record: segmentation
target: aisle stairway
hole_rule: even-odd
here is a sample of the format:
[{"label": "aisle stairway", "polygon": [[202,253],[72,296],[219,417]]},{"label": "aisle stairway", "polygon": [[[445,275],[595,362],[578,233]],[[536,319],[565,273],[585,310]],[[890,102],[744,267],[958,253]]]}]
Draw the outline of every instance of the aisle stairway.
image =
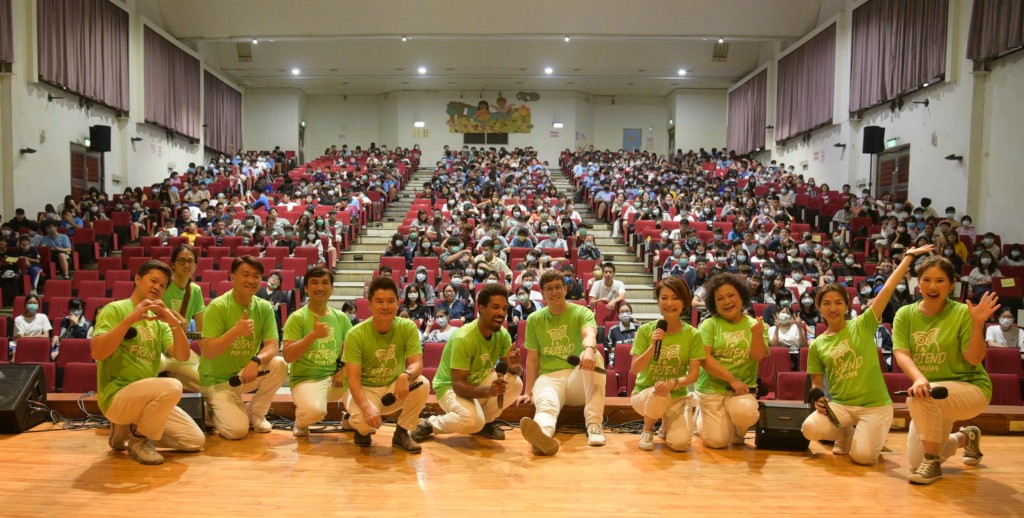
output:
[{"label": "aisle stairway", "polygon": [[[401,192],[402,198],[388,206],[380,223],[365,230],[348,251],[341,252],[335,271],[335,289],[329,305],[340,309],[342,303],[362,297],[364,284],[370,280],[374,271],[379,267],[381,255],[409,209],[416,194],[424,183],[431,178],[433,169],[422,168],[414,173],[406,188]],[[634,317],[643,322],[660,318],[654,298],[652,276],[619,239],[611,238],[611,224],[597,221],[595,216],[585,204],[575,204],[586,224],[593,226],[589,230],[595,237],[604,257],[611,258],[617,269],[616,278],[626,284],[627,300],[633,307]],[[572,193],[573,189],[568,179],[559,170],[554,170],[552,175],[554,183],[560,192]]]}]

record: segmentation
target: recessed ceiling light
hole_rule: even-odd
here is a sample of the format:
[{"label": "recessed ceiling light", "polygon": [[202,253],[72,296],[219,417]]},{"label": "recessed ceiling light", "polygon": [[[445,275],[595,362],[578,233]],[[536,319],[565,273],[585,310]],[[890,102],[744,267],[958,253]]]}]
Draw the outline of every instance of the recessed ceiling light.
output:
[{"label": "recessed ceiling light", "polygon": [[253,38],[251,43],[254,45],[257,45],[259,42],[260,41],[256,38]]},{"label": "recessed ceiling light", "polygon": [[687,74],[687,70],[685,69],[679,69],[678,71],[678,75],[683,76],[684,76]]},{"label": "recessed ceiling light", "polygon": [[428,70],[424,67],[419,67],[418,70],[417,70],[420,75],[425,74],[427,71]]},{"label": "recessed ceiling light", "polygon": [[564,39],[565,42],[570,42],[571,40],[572,39],[568,36],[565,36]]},{"label": "recessed ceiling light", "polygon": [[401,39],[402,42],[405,42],[409,40],[409,37],[405,36],[402,36]]},{"label": "recessed ceiling light", "polygon": [[724,38],[719,38],[718,41],[719,45],[720,44],[724,43]]},{"label": "recessed ceiling light", "polygon": [[549,75],[553,73],[553,68],[551,67],[546,67],[544,70],[545,74],[547,74]]},{"label": "recessed ceiling light", "polygon": [[301,72],[302,71],[298,68],[293,68],[291,71],[292,75],[299,75]]}]

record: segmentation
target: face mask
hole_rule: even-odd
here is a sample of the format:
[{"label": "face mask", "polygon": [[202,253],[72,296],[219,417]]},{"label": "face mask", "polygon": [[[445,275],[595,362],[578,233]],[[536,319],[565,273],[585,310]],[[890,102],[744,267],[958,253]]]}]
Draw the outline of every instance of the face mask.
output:
[{"label": "face mask", "polygon": [[407,296],[410,301],[414,301],[418,300],[419,296],[419,292],[409,292]]},{"label": "face mask", "polygon": [[860,289],[860,294],[863,295],[869,295],[871,292],[871,288],[869,287],[865,287]]},{"label": "face mask", "polygon": [[529,299],[528,295],[524,295],[522,294],[517,296],[517,300],[518,300],[520,304],[522,304],[528,301]]},{"label": "face mask", "polygon": [[399,247],[403,244],[402,240],[398,239],[394,239],[393,243],[395,247]]},{"label": "face mask", "polygon": [[528,289],[532,289],[532,287],[536,284],[532,281],[525,281],[524,283],[523,281],[523,286]]},{"label": "face mask", "polygon": [[725,264],[727,260],[727,258],[723,256],[720,256],[716,258],[718,263],[721,264]]},{"label": "face mask", "polygon": [[787,324],[792,322],[792,316],[787,313],[783,313],[778,316],[778,323],[783,324]]},{"label": "face mask", "polygon": [[456,287],[457,287],[461,286],[462,282],[462,278],[458,277],[452,279],[452,285]]},{"label": "face mask", "polygon": [[1004,317],[999,319],[999,323],[1001,327],[1005,328],[1009,328],[1013,323],[1013,319],[1009,317]]},{"label": "face mask", "polygon": [[451,249],[452,249],[452,252],[458,252],[462,249],[462,245],[453,245]]},{"label": "face mask", "polygon": [[813,299],[809,298],[805,298],[801,300],[801,303],[805,306],[811,306],[813,303]]},{"label": "face mask", "polygon": [[541,225],[540,228],[540,232],[543,233],[547,233],[548,231],[548,226],[546,225]]},{"label": "face mask", "polygon": [[496,280],[494,279],[487,279],[485,282],[485,284],[495,284],[496,282]]},{"label": "face mask", "polygon": [[961,222],[963,226],[968,227],[971,225],[971,220],[967,219],[965,219],[961,221]]},{"label": "face mask", "polygon": [[410,235],[410,240],[416,240],[418,237],[418,233],[414,232],[411,232]]},{"label": "face mask", "polygon": [[680,257],[682,254],[682,250],[680,249],[674,249],[673,252],[673,256],[676,257]]},{"label": "face mask", "polygon": [[906,292],[907,288],[907,286],[902,284],[900,284],[896,286],[896,290],[901,293]]},{"label": "face mask", "polygon": [[792,275],[793,280],[796,282],[800,282],[803,278],[803,274],[799,272],[794,272]]},{"label": "face mask", "polygon": [[622,323],[626,323],[631,322],[632,318],[631,313],[626,312],[628,313],[621,313],[620,316],[620,320]]},{"label": "face mask", "polygon": [[468,269],[464,272],[469,276],[475,276],[477,272],[476,271],[475,269]]},{"label": "face mask", "polygon": [[738,255],[737,257],[737,261],[740,263],[745,263],[747,260],[747,256],[745,255]]},{"label": "face mask", "polygon": [[953,249],[945,249],[943,252],[944,255],[948,257],[953,255],[954,251]]},{"label": "face mask", "polygon": [[994,244],[994,240],[990,238],[986,238],[982,240],[985,246],[990,246]]},{"label": "face mask", "polygon": [[985,266],[989,266],[991,263],[991,259],[987,258],[982,258],[980,262],[981,262],[981,264]]},{"label": "face mask", "polygon": [[26,310],[30,312],[36,312],[39,308],[38,304],[32,303],[28,304],[26,304]]},{"label": "face mask", "polygon": [[417,274],[416,273],[415,279],[416,277],[416,281],[421,283],[426,281],[428,275],[421,273]]},{"label": "face mask", "polygon": [[775,270],[770,268],[766,269],[765,268],[763,272],[765,276],[771,276],[775,274]]},{"label": "face mask", "polygon": [[829,284],[834,282],[835,280],[835,278],[831,276],[824,276],[823,279],[826,284]]},{"label": "face mask", "polygon": [[851,266],[854,264],[855,260],[852,258],[846,258],[844,262],[846,265]]},{"label": "face mask", "polygon": [[94,207],[90,207],[90,211],[94,213],[96,213],[99,211],[99,207],[97,206],[92,206]]},{"label": "face mask", "polygon": [[307,240],[309,241],[313,241],[316,239],[316,235],[315,233],[311,233],[307,235]]},{"label": "face mask", "polygon": [[70,312],[72,316],[81,317],[83,314],[83,310],[73,310]]},{"label": "face mask", "polygon": [[318,227],[323,227],[325,223],[323,220],[317,220],[316,224],[317,224]]},{"label": "face mask", "polygon": [[441,328],[443,328],[447,325],[448,319],[444,317],[438,317],[436,320],[437,325]]},{"label": "face mask", "polygon": [[783,253],[779,253],[778,252],[777,257],[780,261],[785,261],[787,258],[787,254]]}]

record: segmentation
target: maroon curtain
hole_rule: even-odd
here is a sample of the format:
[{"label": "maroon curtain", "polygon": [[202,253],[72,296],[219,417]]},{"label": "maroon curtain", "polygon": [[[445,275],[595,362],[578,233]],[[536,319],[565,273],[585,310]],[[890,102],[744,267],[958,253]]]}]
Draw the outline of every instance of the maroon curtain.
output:
[{"label": "maroon curtain", "polygon": [[766,125],[767,69],[755,76],[729,93],[728,98],[728,109],[727,146],[734,154],[743,155],[750,153],[765,145]]},{"label": "maroon curtain", "polygon": [[852,56],[849,112],[857,112],[893,99],[922,86],[925,82],[943,80],[945,72],[948,0],[870,0],[854,11],[852,25]]},{"label": "maroon curtain", "polygon": [[981,60],[997,57],[1010,50],[1024,46],[1024,3],[1020,0],[974,0],[968,40],[967,55],[968,59]]},{"label": "maroon curtain", "polygon": [[12,19],[11,0],[0,0],[0,64],[5,64],[9,65],[13,63],[14,57],[12,26]]},{"label": "maroon curtain", "polygon": [[200,100],[200,65],[199,61],[148,27],[145,27],[144,43],[145,121],[170,129],[187,137],[199,139],[201,123]]},{"label": "maroon curtain", "polygon": [[832,122],[835,69],[835,23],[778,61],[776,117],[774,137],[776,141],[781,141]]},{"label": "maroon curtain", "polygon": [[205,134],[204,143],[206,147],[224,154],[230,155],[242,149],[242,94],[210,73],[204,71],[204,114]]},{"label": "maroon curtain", "polygon": [[83,0],[70,2],[59,0],[37,0],[38,20],[39,73],[40,79],[119,110],[127,111],[129,106],[128,56],[128,14],[107,0]]}]

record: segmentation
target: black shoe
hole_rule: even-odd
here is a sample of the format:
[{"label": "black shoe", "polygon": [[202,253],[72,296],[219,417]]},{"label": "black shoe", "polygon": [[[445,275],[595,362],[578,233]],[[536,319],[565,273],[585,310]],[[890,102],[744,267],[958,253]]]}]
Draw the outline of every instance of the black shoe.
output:
[{"label": "black shoe", "polygon": [[410,436],[407,430],[398,425],[393,436],[392,445],[393,447],[397,447],[402,449],[409,453],[421,453],[421,448]]},{"label": "black shoe", "polygon": [[482,429],[473,435],[477,435],[494,440],[505,440],[505,433],[495,422],[491,422],[484,425]]},{"label": "black shoe", "polygon": [[370,434],[362,435],[358,431],[354,431],[355,435],[354,441],[357,446],[364,447],[369,447],[372,443],[372,439]]},{"label": "black shoe", "polygon": [[433,429],[428,420],[429,419],[421,419],[416,429],[410,435],[413,440],[417,443],[421,443],[433,434]]}]

